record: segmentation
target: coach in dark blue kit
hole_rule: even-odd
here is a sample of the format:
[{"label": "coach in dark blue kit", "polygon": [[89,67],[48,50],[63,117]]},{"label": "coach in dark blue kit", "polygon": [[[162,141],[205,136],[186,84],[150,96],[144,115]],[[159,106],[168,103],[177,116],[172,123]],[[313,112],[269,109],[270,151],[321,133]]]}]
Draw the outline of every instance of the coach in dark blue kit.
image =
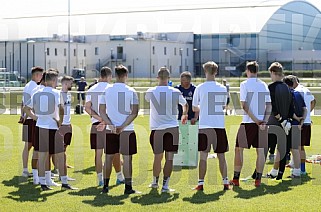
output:
[{"label": "coach in dark blue kit", "polygon": [[[194,125],[198,119],[198,112],[196,113],[193,112],[192,107],[192,103],[194,92],[196,88],[196,86],[192,84],[191,83],[191,79],[192,77],[190,72],[183,72],[182,74],[181,72],[180,78],[181,84],[174,87],[179,90],[180,90],[183,96],[186,100],[188,104],[189,107],[188,112],[188,120],[190,120],[192,125]],[[178,115],[178,120],[180,120],[182,115],[182,106],[180,105],[178,105],[179,114]]]}]

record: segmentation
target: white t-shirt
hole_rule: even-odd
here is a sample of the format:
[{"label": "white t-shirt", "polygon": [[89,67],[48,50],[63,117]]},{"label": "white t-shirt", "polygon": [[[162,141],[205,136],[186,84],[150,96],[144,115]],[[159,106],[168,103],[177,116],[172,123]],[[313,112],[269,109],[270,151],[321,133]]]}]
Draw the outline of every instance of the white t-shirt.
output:
[{"label": "white t-shirt", "polygon": [[178,112],[178,104],[183,106],[187,103],[185,99],[179,90],[168,86],[156,86],[156,87],[148,89],[145,96],[146,101],[150,103],[150,130],[160,130],[179,126],[177,118]]},{"label": "white t-shirt", "polygon": [[60,101],[60,92],[57,90],[51,87],[46,87],[42,89],[41,89],[34,94],[31,99],[32,100],[28,102],[27,106],[31,108],[33,108],[35,114],[38,118],[36,125],[37,126],[41,128],[48,129],[58,129],[58,127],[57,122],[53,119],[55,118],[58,122],[59,118],[59,106],[61,102]]},{"label": "white t-shirt", "polygon": [[[28,104],[32,96],[37,90],[38,85],[37,84],[35,81],[31,80],[32,81],[28,82],[24,88],[23,92],[23,96],[22,98],[23,104],[24,106]],[[27,119],[31,119],[29,116]],[[25,114],[20,114],[23,115]]]},{"label": "white t-shirt", "polygon": [[[265,82],[264,82],[257,78],[248,78],[248,79],[242,82],[240,86],[240,101],[242,102],[246,102],[249,106],[250,109],[255,117],[260,120],[263,120],[266,107],[266,103],[272,102],[271,101],[270,95],[268,87]],[[244,110],[244,113],[242,123],[254,123],[254,122]]]},{"label": "white t-shirt", "polygon": [[[114,83],[116,84],[108,85],[108,86],[105,90],[104,94],[100,99],[99,104],[105,104],[106,106],[106,112],[113,125],[117,126],[121,126],[125,121],[127,118],[131,113],[131,105],[138,105],[139,103],[137,94],[134,88],[132,88],[123,83]],[[134,129],[134,125],[132,122],[131,124],[127,126],[124,130],[125,131],[133,131]]]},{"label": "white t-shirt", "polygon": [[[99,82],[93,86],[87,91],[86,96],[86,103],[89,102],[91,102],[92,106],[91,109],[97,113],[99,116],[99,99],[104,95],[105,91],[106,87],[107,89],[108,83],[106,82]],[[91,122],[94,123],[98,122],[98,120],[92,117],[91,118]]]},{"label": "white t-shirt", "polygon": [[71,115],[70,111],[71,107],[71,96],[70,92],[66,92],[60,91],[60,95],[61,105],[63,105],[64,109],[64,116],[63,120],[62,125],[70,125],[71,123]]},{"label": "white t-shirt", "polygon": [[192,105],[195,107],[199,106],[200,110],[199,119],[199,129],[214,128],[225,129],[225,120],[223,108],[226,105],[228,93],[227,92],[226,87],[214,81],[207,81],[197,86],[194,93],[193,101]]},{"label": "white t-shirt", "polygon": [[300,84],[294,89],[299,92],[300,92],[302,96],[304,99],[304,101],[306,105],[307,110],[307,114],[306,118],[304,122],[306,124],[311,124],[311,116],[310,112],[311,108],[311,101],[313,101],[315,99],[313,94],[311,93],[309,89]]}]

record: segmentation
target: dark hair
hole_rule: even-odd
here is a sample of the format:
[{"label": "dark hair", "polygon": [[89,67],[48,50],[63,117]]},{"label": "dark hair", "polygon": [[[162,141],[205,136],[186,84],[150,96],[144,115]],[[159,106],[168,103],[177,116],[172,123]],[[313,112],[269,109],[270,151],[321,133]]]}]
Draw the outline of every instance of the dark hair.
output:
[{"label": "dark hair", "polygon": [[38,66],[36,67],[32,67],[31,71],[32,75],[36,74],[37,73],[43,73],[44,71],[44,69]]},{"label": "dark hair", "polygon": [[186,77],[184,78],[186,78],[190,81],[192,77],[191,73],[187,71],[183,72],[182,72],[180,76],[180,78]]},{"label": "dark hair", "polygon": [[64,83],[66,81],[74,81],[73,77],[69,76],[63,76],[62,80],[61,78],[61,83]]},{"label": "dark hair", "polygon": [[269,68],[269,71],[272,72],[273,72],[277,75],[282,75],[283,73],[283,66],[278,62],[274,62],[274,64],[273,62]]},{"label": "dark hair", "polygon": [[246,69],[250,71],[250,73],[257,73],[259,69],[259,66],[257,62],[255,61],[250,61],[252,62],[248,62],[246,65]]},{"label": "dark hair", "polygon": [[112,71],[109,67],[105,66],[101,68],[100,73],[100,77],[102,78],[106,78],[112,75]]},{"label": "dark hair", "polygon": [[45,75],[44,79],[45,77],[45,82],[53,81],[54,79],[58,77],[58,73],[54,71],[46,71]]},{"label": "dark hair", "polygon": [[115,72],[118,77],[121,78],[128,74],[128,70],[125,66],[121,64],[121,65],[116,66],[115,68]]},{"label": "dark hair", "polygon": [[294,83],[294,77],[292,76],[286,76],[285,78],[284,76],[283,82],[287,84],[289,87],[293,87]]}]

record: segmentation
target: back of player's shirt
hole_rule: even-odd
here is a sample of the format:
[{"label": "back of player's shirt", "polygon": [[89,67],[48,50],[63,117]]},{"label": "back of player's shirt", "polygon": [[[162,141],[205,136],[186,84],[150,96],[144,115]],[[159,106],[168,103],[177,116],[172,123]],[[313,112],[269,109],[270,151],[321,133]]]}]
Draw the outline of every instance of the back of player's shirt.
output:
[{"label": "back of player's shirt", "polygon": [[[87,91],[86,96],[86,102],[89,102],[89,100],[92,104],[92,110],[94,110],[99,116],[99,100],[105,93],[105,89],[107,88],[108,84],[107,82],[99,82],[93,86]],[[98,122],[98,120],[92,117],[91,119],[92,123],[94,123]]]},{"label": "back of player's shirt", "polygon": [[71,106],[71,96],[70,92],[65,92],[61,91],[61,104],[63,105],[64,109],[64,116],[63,120],[62,125],[70,125],[71,123],[71,116],[70,112]]},{"label": "back of player's shirt", "polygon": [[[106,106],[106,112],[113,125],[117,126],[121,126],[125,121],[132,111],[131,110],[131,105],[138,105],[138,97],[136,91],[132,88],[123,83],[114,83],[116,84],[109,85],[106,89],[104,94],[100,99],[99,104],[105,104]],[[125,131],[133,131],[134,129],[134,125],[132,122],[131,124],[127,126],[124,130]]]},{"label": "back of player's shirt", "polygon": [[[294,113],[295,113],[297,117],[302,117],[303,115],[303,108],[306,107],[303,97],[301,96],[300,92],[296,91],[292,89],[291,88],[291,92],[293,97]],[[300,123],[298,121],[293,119],[292,124],[297,125]]]},{"label": "back of player's shirt", "polygon": [[[179,90],[180,90],[183,96],[186,100],[189,106],[188,115],[188,120],[192,120],[190,119],[194,118],[195,114],[192,109],[192,103],[194,92],[196,88],[192,83],[188,89],[186,89],[180,85],[174,87]],[[181,105],[178,105],[178,112],[179,110],[178,116],[178,120],[180,120],[182,115],[183,110]]]},{"label": "back of player's shirt", "polygon": [[225,106],[227,99],[227,92],[226,87],[214,81],[208,81],[198,85],[194,93],[193,102],[193,106],[195,107],[199,106],[200,110],[199,121],[199,129],[213,128],[224,129],[225,127],[225,120],[223,108]]},{"label": "back of player's shirt", "polygon": [[308,88],[305,87],[299,84],[295,89],[296,91],[300,92],[304,99],[305,104],[307,109],[307,114],[306,118],[304,122],[306,124],[311,124],[311,117],[310,113],[311,109],[311,101],[313,101],[315,99],[313,95]]},{"label": "back of player's shirt", "polygon": [[58,121],[59,119],[59,106],[61,102],[60,101],[60,92],[57,90],[51,87],[46,87],[42,89],[41,89],[34,94],[31,99],[32,100],[28,102],[27,106],[34,109],[34,113],[38,118],[36,125],[37,126],[41,128],[48,129],[58,129],[58,126],[56,120]]},{"label": "back of player's shirt", "polygon": [[150,130],[160,130],[179,126],[178,125],[177,117],[178,111],[178,104],[182,105],[182,106],[186,104],[186,101],[179,90],[168,86],[156,86],[156,87],[148,89],[145,96],[146,101],[150,103]]},{"label": "back of player's shirt", "polygon": [[293,114],[293,102],[292,95],[288,87],[285,83],[281,82],[272,82],[268,87],[270,91],[272,107],[272,114],[269,119],[268,124],[273,125],[279,125],[279,121],[274,117],[279,114],[282,118],[284,120],[290,118],[292,118]]},{"label": "back of player's shirt", "polygon": [[[249,107],[251,111],[258,120],[263,120],[267,103],[271,102],[270,94],[269,91],[268,87],[265,82],[264,82],[257,78],[250,78],[240,84],[240,101],[242,102],[246,102]],[[245,111],[244,113],[242,123],[254,123],[254,122]]]},{"label": "back of player's shirt", "polygon": [[[32,81],[28,82],[24,88],[23,92],[22,101],[23,101],[23,105],[27,105],[31,100],[32,95],[37,91],[37,87],[38,87],[37,83],[35,81],[31,80]],[[27,119],[31,119],[29,116]],[[23,115],[22,113],[21,115]]]}]

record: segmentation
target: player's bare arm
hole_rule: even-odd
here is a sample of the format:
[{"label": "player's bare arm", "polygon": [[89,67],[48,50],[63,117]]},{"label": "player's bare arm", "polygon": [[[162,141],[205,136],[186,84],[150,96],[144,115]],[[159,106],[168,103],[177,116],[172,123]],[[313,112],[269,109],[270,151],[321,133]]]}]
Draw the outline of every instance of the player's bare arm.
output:
[{"label": "player's bare arm", "polygon": [[93,102],[89,101],[85,103],[85,110],[91,117],[96,119],[100,122],[101,122],[103,121],[101,117],[93,110],[92,109],[92,103]]},{"label": "player's bare arm", "polygon": [[138,104],[134,104],[132,105],[131,106],[131,114],[129,115],[121,126],[117,126],[116,129],[116,133],[119,134],[123,131],[124,127],[125,128],[132,123],[137,116],[138,116],[139,106]]}]

